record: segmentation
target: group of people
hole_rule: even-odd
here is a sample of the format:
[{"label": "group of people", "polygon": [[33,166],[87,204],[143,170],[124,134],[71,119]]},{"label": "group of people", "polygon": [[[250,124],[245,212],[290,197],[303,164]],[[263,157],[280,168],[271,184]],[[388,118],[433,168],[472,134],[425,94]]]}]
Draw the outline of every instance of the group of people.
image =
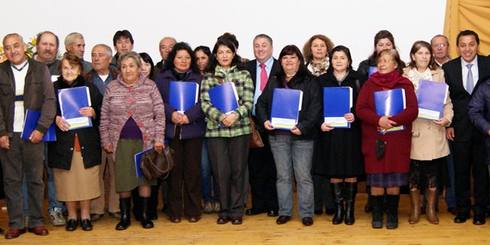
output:
[{"label": "group of people", "polygon": [[[43,223],[44,171],[48,174],[48,212],[53,225],[65,225],[66,231],[92,230],[92,223],[107,213],[119,219],[115,229],[125,231],[131,224],[131,212],[144,228],[153,228],[160,194],[163,201],[163,211],[172,223],[199,221],[203,212],[218,212],[217,224],[242,225],[244,215],[266,214],[276,218],[276,224],[284,224],[292,219],[294,183],[297,190],[299,213],[303,226],[314,225],[313,214],[332,213],[332,224],[354,224],[357,182],[365,180],[369,195],[365,210],[372,213],[372,228],[397,229],[400,188],[408,185],[411,205],[408,221],[412,224],[418,223],[423,208],[430,223],[438,224],[438,194],[445,192],[447,205],[455,214],[455,223],[467,221],[473,206],[473,224],[484,224],[488,202],[488,184],[487,153],[490,131],[490,58],[478,54],[479,35],[471,30],[460,31],[456,41],[460,56],[451,60],[448,55],[448,39],[438,34],[430,42],[416,41],[412,46],[408,66],[401,60],[392,34],[384,29],[375,35],[373,54],[354,71],[349,47],[336,45],[325,35],[313,35],[301,50],[296,45],[286,45],[275,60],[273,56],[273,39],[264,33],[253,38],[254,60],[247,60],[238,55],[239,42],[233,34],[226,33],[218,37],[213,49],[201,45],[193,50],[188,44],[167,36],[158,43],[162,59],[155,66],[149,54],[133,52],[134,38],[128,30],[120,30],[113,36],[114,56],[110,45],[98,44],[91,49],[92,63],[83,60],[85,43],[81,33],[71,33],[65,39],[66,53],[58,60],[59,38],[49,30],[38,34],[34,57],[27,57],[24,39],[17,33],[7,34],[2,40],[7,60],[0,65],[0,155],[9,221],[5,239],[13,239],[28,231],[38,235],[48,235],[48,230]],[[271,122],[273,94],[276,88],[302,90],[302,102],[296,126],[289,130],[276,129]],[[351,127],[338,129],[323,120],[323,87],[350,87],[353,92],[353,108],[344,117]],[[92,126],[73,130],[63,116],[57,98],[58,89],[86,86],[90,94],[90,106],[81,108],[79,113],[91,120]],[[418,119],[417,93],[421,79],[448,84],[449,92],[440,120]],[[149,147],[160,153],[167,147],[172,148],[175,165],[166,179],[150,180],[138,175],[133,156]],[[404,88],[406,105],[402,113],[380,117],[376,112],[373,95],[378,91]],[[195,83],[200,87],[197,103],[183,112],[169,104],[172,81]],[[233,112],[221,112],[212,102],[209,90],[226,82],[235,84],[238,106]],[[21,137],[26,109],[41,112],[36,128],[25,141]],[[57,141],[43,143],[43,137],[54,122]],[[250,147],[251,133],[260,135],[263,147]],[[474,207],[470,200],[471,175],[474,180]],[[247,193],[251,194],[252,206],[246,210]],[[396,126],[403,130],[390,132]]]}]

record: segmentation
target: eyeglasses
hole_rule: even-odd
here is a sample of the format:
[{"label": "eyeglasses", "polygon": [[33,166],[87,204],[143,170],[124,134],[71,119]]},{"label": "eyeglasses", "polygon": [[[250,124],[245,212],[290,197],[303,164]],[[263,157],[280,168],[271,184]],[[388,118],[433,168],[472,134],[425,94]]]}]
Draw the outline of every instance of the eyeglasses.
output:
[{"label": "eyeglasses", "polygon": [[432,47],[435,48],[443,48],[448,46],[449,45],[445,43],[442,43],[438,44],[433,44]]}]

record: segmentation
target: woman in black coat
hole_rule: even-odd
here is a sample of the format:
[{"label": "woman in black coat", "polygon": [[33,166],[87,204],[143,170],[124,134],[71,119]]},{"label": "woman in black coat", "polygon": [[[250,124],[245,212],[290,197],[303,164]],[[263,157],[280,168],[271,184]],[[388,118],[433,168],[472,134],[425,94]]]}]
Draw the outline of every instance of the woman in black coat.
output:
[{"label": "woman in black coat", "polygon": [[58,101],[57,115],[55,119],[57,140],[48,144],[48,154],[49,165],[53,170],[58,200],[65,202],[68,210],[68,220],[66,224],[66,231],[73,231],[78,227],[77,208],[77,204],[80,203],[81,217],[80,225],[84,231],[92,230],[92,225],[90,219],[90,200],[99,196],[101,192],[99,184],[99,167],[101,160],[101,153],[99,131],[98,129],[102,96],[94,85],[85,81],[81,75],[83,71],[82,61],[78,57],[68,54],[63,57],[60,63],[60,71],[61,75],[54,84],[55,94],[60,89],[79,87],[85,86],[89,88],[91,106],[82,108],[79,111],[81,115],[89,117],[92,122],[92,126],[90,127],[69,130],[69,123],[61,117],[60,105]]},{"label": "woman in black coat", "polygon": [[[360,123],[355,117],[354,107],[352,107],[351,112],[344,115],[344,117],[350,124],[350,128],[333,128],[328,123],[323,122],[321,126],[321,134],[318,143],[318,153],[319,161],[315,161],[313,167],[313,171],[319,174],[328,176],[334,192],[336,210],[332,222],[334,224],[341,224],[345,218],[345,224],[351,225],[355,222],[354,211],[355,196],[357,191],[357,177],[362,175],[364,168],[362,163]],[[360,88],[360,82],[357,74],[351,67],[352,60],[349,49],[344,46],[337,46],[330,52],[331,64],[326,74],[321,76],[320,83],[320,87],[352,87],[353,105],[355,105]]]}]

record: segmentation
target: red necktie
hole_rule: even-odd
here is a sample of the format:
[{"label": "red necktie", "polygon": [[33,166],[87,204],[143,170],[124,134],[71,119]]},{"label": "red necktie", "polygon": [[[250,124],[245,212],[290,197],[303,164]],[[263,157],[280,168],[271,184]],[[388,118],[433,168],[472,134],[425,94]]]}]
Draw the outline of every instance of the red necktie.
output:
[{"label": "red necktie", "polygon": [[267,83],[268,79],[267,70],[266,72],[265,66],[267,66],[263,63],[259,64],[259,65],[261,69],[260,78],[260,90],[263,91]]}]

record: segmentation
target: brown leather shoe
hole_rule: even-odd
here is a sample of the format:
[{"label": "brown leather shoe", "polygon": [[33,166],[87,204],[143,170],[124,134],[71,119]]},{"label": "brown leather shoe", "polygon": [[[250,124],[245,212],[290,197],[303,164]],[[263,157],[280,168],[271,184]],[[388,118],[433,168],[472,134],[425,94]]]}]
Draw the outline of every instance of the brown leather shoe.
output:
[{"label": "brown leather shoe", "polygon": [[39,225],[31,228],[28,228],[28,231],[35,234],[36,235],[41,236],[45,236],[49,234],[48,229],[43,225]]},{"label": "brown leather shoe", "polygon": [[18,228],[9,228],[6,234],[5,235],[5,239],[13,239],[18,237],[27,231],[26,230],[25,228],[20,229]]}]

